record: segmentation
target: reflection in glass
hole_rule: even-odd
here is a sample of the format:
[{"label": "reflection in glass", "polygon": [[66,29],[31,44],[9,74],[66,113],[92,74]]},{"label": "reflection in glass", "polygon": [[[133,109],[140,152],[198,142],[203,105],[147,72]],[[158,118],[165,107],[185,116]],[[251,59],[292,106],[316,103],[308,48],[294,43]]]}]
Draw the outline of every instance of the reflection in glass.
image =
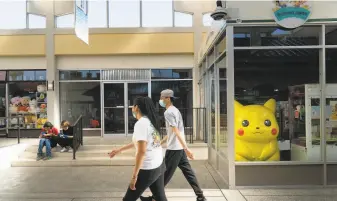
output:
[{"label": "reflection in glass", "polygon": [[[278,142],[282,161],[321,161],[320,144],[316,144],[314,149],[308,149],[313,146],[310,139],[317,139],[317,133],[316,131],[319,126],[317,118],[312,118],[312,112],[316,113],[319,108],[319,99],[312,99],[307,92],[315,90],[319,82],[319,54],[317,49],[292,49],[290,50],[285,49],[281,50],[251,50],[235,51],[234,73],[235,89],[235,99],[243,105],[247,105],[256,104],[261,105],[272,98],[277,102],[275,114],[278,122],[279,128]],[[318,92],[317,97],[320,97]]]},{"label": "reflection in glass", "polygon": [[129,108],[128,115],[128,131],[131,135],[133,132],[135,122],[136,124],[136,119],[133,117],[132,112],[132,108],[134,99],[138,97],[143,97],[148,96],[149,92],[148,91],[148,83],[128,83],[128,104]]},{"label": "reflection in glass", "polygon": [[151,71],[151,78],[154,79],[192,79],[192,70],[190,69],[181,69],[183,70],[177,69],[167,69],[163,70],[157,69],[155,69]]},{"label": "reflection in glass", "polygon": [[[36,79],[36,72],[34,71],[9,71],[9,81],[34,81],[39,79]],[[40,73],[41,75],[41,72]]]},{"label": "reflection in glass", "polygon": [[212,144],[213,148],[215,148],[216,130],[216,126],[215,128],[216,123],[215,104],[215,74],[214,69],[211,70],[210,79],[210,87],[211,105],[211,136]]},{"label": "reflection in glass", "polygon": [[124,109],[124,83],[120,83],[122,84],[104,84],[104,106],[105,108],[112,107],[123,107]]},{"label": "reflection in glass", "polygon": [[77,71],[60,71],[60,80],[100,80],[100,71],[98,70],[81,70]]},{"label": "reflection in glass", "polygon": [[[337,160],[337,131],[337,75],[336,77],[337,71],[336,67],[337,63],[337,56],[336,58],[337,49],[326,49],[326,83],[328,83],[326,86],[326,106],[329,110],[325,126],[326,132],[326,146],[327,162],[336,162]],[[337,43],[334,37],[336,37],[336,30],[331,28],[337,28],[335,27],[326,27],[326,31],[331,33],[326,35],[326,43],[330,45],[336,45]]]},{"label": "reflection in glass", "polygon": [[101,128],[101,101],[100,82],[60,82],[60,109],[61,119],[70,121],[70,123],[74,123],[81,114],[83,117],[83,128]]},{"label": "reflection in glass", "polygon": [[227,81],[224,79],[220,79],[219,82],[220,94],[219,92],[220,100],[220,152],[221,150],[222,154],[227,155],[227,140],[228,136],[227,127],[227,83],[226,85]]},{"label": "reflection in glass", "polygon": [[319,35],[321,30],[321,26],[312,26],[308,27],[302,26],[292,31],[286,30],[282,30],[278,27],[234,27],[234,46],[300,46],[319,45]]},{"label": "reflection in glass", "polygon": [[119,1],[113,0],[109,0],[109,27],[140,27],[140,0],[130,0],[126,1],[120,0]]},{"label": "reflection in glass", "polygon": [[180,98],[176,100],[175,101],[174,105],[178,108],[192,108],[193,106],[193,97],[192,80],[187,80],[185,81],[152,81],[151,84],[151,97],[155,104],[156,108],[160,108],[159,102],[160,98],[160,94],[162,90],[168,89],[172,89],[174,92],[176,97]]},{"label": "reflection in glass", "polygon": [[328,45],[337,45],[337,26],[326,26],[325,29],[325,44]]},{"label": "reflection in glass", "polygon": [[114,83],[112,84],[104,84],[104,134],[111,134],[115,133],[120,134],[124,134],[125,132],[125,103],[124,99],[125,95],[124,90],[124,83]]},{"label": "reflection in glass", "polygon": [[104,108],[104,134],[124,134],[125,132],[125,116],[124,107],[122,108]]}]

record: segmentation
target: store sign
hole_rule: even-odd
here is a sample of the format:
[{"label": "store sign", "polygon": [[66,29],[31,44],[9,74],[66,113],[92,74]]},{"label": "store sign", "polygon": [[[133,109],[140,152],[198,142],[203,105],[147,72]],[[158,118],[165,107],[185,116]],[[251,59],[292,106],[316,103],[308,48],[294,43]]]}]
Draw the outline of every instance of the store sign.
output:
[{"label": "store sign", "polygon": [[89,44],[89,36],[88,17],[88,0],[75,0],[75,32],[77,37],[87,44]]},{"label": "store sign", "polygon": [[278,1],[273,1],[273,8],[274,18],[276,22],[276,23],[285,28],[290,28],[290,29],[299,27],[305,23],[309,18],[311,13],[311,3],[308,1],[304,0],[296,1],[285,0],[282,0]]}]

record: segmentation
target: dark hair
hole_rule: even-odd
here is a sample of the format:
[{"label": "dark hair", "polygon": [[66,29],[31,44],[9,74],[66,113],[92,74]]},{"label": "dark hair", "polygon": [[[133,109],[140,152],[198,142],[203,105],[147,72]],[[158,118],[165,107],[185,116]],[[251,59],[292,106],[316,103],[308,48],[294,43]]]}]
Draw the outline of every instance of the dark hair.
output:
[{"label": "dark hair", "polygon": [[148,118],[154,127],[159,133],[160,129],[160,125],[158,116],[153,102],[151,98],[147,97],[136,97],[138,98],[134,99],[134,106],[136,106],[137,105],[140,110],[141,113]]},{"label": "dark hair", "polygon": [[170,97],[170,100],[171,104],[174,104],[175,100],[173,97]]},{"label": "dark hair", "polygon": [[49,122],[46,122],[43,126],[44,128],[49,127],[47,128],[52,128],[53,126],[54,125]]}]

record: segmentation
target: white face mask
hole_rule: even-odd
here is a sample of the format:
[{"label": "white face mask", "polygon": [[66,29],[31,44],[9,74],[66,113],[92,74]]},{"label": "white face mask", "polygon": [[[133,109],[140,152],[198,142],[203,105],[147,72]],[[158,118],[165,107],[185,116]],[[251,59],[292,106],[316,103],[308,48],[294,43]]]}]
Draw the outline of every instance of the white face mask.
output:
[{"label": "white face mask", "polygon": [[136,113],[134,112],[132,112],[133,117],[136,118]]},{"label": "white face mask", "polygon": [[160,100],[159,103],[161,107],[165,108],[166,106],[165,102],[162,100]]}]

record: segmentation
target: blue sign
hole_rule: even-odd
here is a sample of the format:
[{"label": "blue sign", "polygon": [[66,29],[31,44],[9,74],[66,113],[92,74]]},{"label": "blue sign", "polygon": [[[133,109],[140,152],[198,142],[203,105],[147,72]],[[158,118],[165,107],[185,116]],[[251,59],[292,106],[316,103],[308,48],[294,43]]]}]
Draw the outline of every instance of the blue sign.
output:
[{"label": "blue sign", "polygon": [[309,2],[304,0],[296,1],[291,1],[286,0],[282,1],[274,1],[275,5],[275,7],[273,7],[274,17],[275,21],[281,26],[287,28],[296,28],[302,25],[309,19],[311,12],[311,6]]}]

